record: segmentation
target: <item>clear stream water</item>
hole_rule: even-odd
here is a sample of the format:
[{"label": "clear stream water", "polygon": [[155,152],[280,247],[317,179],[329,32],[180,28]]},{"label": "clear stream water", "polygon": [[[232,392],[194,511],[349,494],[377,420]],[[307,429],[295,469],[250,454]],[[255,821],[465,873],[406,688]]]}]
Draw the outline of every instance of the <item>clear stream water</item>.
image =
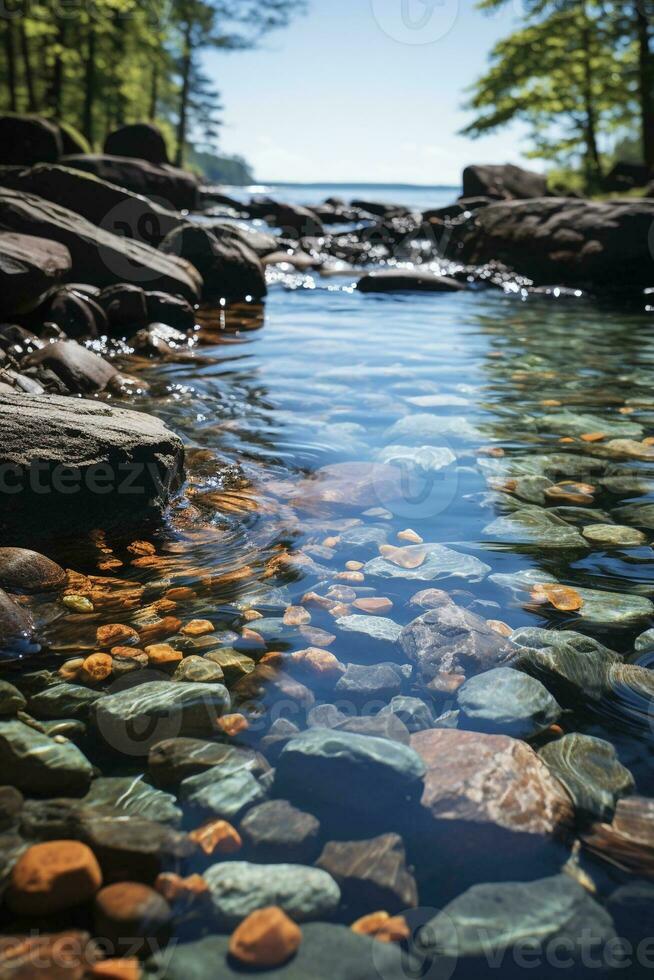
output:
[{"label": "clear stream water", "polygon": [[[652,655],[634,652],[634,638],[652,624],[654,607],[617,622],[612,614],[625,599],[654,597],[654,519],[640,508],[654,500],[654,455],[650,446],[606,448],[615,435],[637,441],[654,434],[654,339],[644,303],[629,309],[610,307],[582,297],[527,296],[494,290],[448,294],[361,295],[353,289],[356,277],[275,273],[265,306],[207,312],[196,357],[167,363],[126,360],[125,366],[152,386],[135,406],[163,417],[186,440],[189,482],[164,527],[144,535],[156,545],[158,561],[146,568],[130,566],[124,538],[109,535],[106,544],[125,565],[115,574],[143,583],[153,596],[161,595],[161,583],[190,586],[199,596],[180,603],[176,616],[209,618],[220,630],[240,632],[247,606],[265,615],[267,649],[290,652],[306,648],[315,638],[281,622],[284,606],[299,604],[307,592],[325,593],[348,561],[366,562],[378,556],[378,543],[403,544],[397,534],[410,528],[428,544],[444,545],[458,556],[449,573],[432,582],[367,575],[362,583],[338,583],[393,602],[387,618],[403,626],[420,612],[408,602],[421,588],[444,588],[463,606],[514,629],[525,625],[580,630],[634,661],[648,665]],[[635,731],[619,710],[600,716],[590,708],[563,716],[564,731],[584,731],[610,739],[635,777],[638,794],[654,796],[650,751],[652,733],[646,710]],[[342,630],[327,610],[308,604],[312,627],[333,636],[328,649],[343,662],[374,663],[398,658],[389,642]],[[530,594],[536,580],[606,593],[577,611],[560,611]],[[571,479],[589,485],[567,497],[529,503],[510,480],[545,472],[552,484]],[[585,541],[579,532],[585,524],[617,522],[643,531],[639,546],[610,548]],[[443,204],[453,197],[452,190],[388,188],[388,199],[424,206]],[[81,571],[93,571],[97,557],[94,541],[59,546]],[[321,200],[335,188],[263,189],[299,203]],[[401,459],[406,478],[399,493],[388,490],[382,464]],[[622,878],[604,863],[596,874],[609,892]],[[314,492],[326,482],[316,472],[337,463],[327,495]],[[528,505],[538,511],[535,524],[515,517]],[[343,188],[343,197],[372,195],[372,189]],[[288,715],[302,727],[306,721],[297,705]],[[318,702],[334,699],[316,684],[313,692]],[[513,867],[513,877],[528,876],[528,869]],[[444,697],[437,710],[454,706]]]}]

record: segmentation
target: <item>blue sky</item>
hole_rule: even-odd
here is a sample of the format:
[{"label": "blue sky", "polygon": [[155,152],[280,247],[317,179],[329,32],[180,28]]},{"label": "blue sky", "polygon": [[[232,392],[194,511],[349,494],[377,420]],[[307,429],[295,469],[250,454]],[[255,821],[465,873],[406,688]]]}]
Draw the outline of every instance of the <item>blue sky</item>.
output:
[{"label": "blue sky", "polygon": [[243,154],[252,165],[258,180],[458,183],[462,167],[469,162],[524,163],[522,132],[517,126],[473,142],[456,134],[471,116],[462,109],[465,88],[485,69],[492,44],[514,28],[521,0],[510,0],[501,12],[488,16],[477,11],[472,0],[310,0],[308,14],[295,20],[289,29],[270,35],[256,51],[228,54],[210,51],[205,57],[206,68],[221,92],[225,106],[221,150]]}]

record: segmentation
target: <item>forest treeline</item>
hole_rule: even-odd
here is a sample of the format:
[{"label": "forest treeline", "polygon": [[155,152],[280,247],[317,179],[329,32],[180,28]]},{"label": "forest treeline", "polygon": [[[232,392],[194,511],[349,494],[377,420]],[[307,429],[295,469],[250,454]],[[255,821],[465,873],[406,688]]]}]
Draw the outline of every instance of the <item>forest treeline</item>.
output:
[{"label": "forest treeline", "polygon": [[[621,0],[617,4],[600,0],[522,0],[523,12],[520,28],[497,44],[491,53],[489,70],[474,84],[468,106],[477,115],[463,133],[474,137],[489,133],[518,118],[529,126],[531,148],[527,155],[580,169],[587,192],[601,190],[609,151],[621,138],[631,145],[633,155],[654,174],[654,56],[652,43],[654,3],[650,0]],[[512,0],[481,0],[480,8],[491,13]]]},{"label": "forest treeline", "polygon": [[2,40],[0,106],[4,111],[37,113],[70,124],[85,136],[91,147],[101,147],[105,135],[124,123],[156,119],[168,137],[176,163],[183,164],[187,142],[192,141],[200,150],[214,147],[221,110],[219,93],[202,70],[200,52],[212,47],[226,52],[242,50],[256,45],[267,32],[286,26],[294,14],[304,10],[304,0],[3,0],[0,21]]}]

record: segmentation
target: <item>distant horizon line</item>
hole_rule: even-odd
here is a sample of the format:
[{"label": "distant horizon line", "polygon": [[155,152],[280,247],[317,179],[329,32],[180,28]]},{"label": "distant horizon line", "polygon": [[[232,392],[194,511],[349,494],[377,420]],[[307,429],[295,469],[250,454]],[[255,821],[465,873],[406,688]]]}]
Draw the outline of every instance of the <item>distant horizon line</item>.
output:
[{"label": "distant horizon line", "polygon": [[257,186],[302,187],[310,188],[315,187],[337,188],[342,187],[367,188],[384,187],[392,187],[400,189],[451,190],[456,190],[461,187],[461,183],[445,184],[425,184],[406,182],[362,181],[288,181],[266,180],[256,180],[252,183],[242,186],[251,187]]}]

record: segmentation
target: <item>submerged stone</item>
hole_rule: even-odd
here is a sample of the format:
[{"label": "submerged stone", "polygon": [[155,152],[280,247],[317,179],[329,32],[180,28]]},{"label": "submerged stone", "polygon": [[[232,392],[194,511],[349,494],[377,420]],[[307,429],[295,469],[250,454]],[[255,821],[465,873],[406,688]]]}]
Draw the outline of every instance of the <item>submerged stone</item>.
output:
[{"label": "submerged stone", "polygon": [[499,975],[514,975],[516,955],[527,957],[531,965],[539,964],[538,977],[549,978],[557,975],[557,969],[548,958],[548,949],[566,949],[566,963],[573,966],[575,977],[585,975],[588,962],[605,962],[609,946],[615,943],[616,935],[611,916],[576,882],[565,873],[535,881],[481,884],[472,887],[452,901],[425,925],[424,932],[431,949],[445,970],[448,961],[466,978],[475,973],[465,971],[467,961],[477,961],[477,975],[486,975],[482,964],[492,962]]},{"label": "submerged stone", "polygon": [[363,633],[376,640],[396,643],[399,639],[402,630],[402,626],[387,618],[379,616],[370,616],[358,614],[345,616],[336,620],[336,625],[341,629],[347,632]]},{"label": "submerged stone", "polygon": [[421,794],[424,763],[413,750],[397,742],[387,739],[320,728],[312,728],[292,738],[282,751],[278,761],[275,778],[275,793],[300,804],[304,801],[342,807],[377,814],[379,810],[392,805],[399,798],[414,799]]},{"label": "submerged stone", "polygon": [[511,668],[496,668],[469,679],[458,691],[457,700],[460,711],[459,728],[497,734],[504,734],[523,739],[528,739],[544,731],[560,717],[561,709],[547,689],[537,680]]},{"label": "submerged stone", "polygon": [[257,909],[272,906],[278,906],[295,921],[300,922],[329,918],[336,909],[340,901],[340,889],[332,877],[323,870],[294,864],[258,865],[241,861],[233,861],[214,865],[205,872],[204,877],[210,889],[215,920],[223,928],[232,929],[248,915]]},{"label": "submerged stone", "polygon": [[582,530],[583,537],[592,544],[601,547],[637,547],[646,543],[646,536],[640,531],[631,527],[609,524],[588,524]]},{"label": "submerged stone", "polygon": [[534,544],[542,548],[587,548],[587,543],[578,531],[563,520],[543,508],[532,506],[525,506],[504,517],[499,517],[484,528],[484,533],[507,542]]},{"label": "submerged stone", "polygon": [[73,742],[55,740],[18,720],[0,720],[0,768],[3,780],[24,792],[39,796],[60,793],[86,791],[94,774],[91,764]]},{"label": "submerged stone", "polygon": [[109,807],[156,822],[178,826],[182,823],[182,811],[177,807],[175,797],[171,794],[163,792],[145,783],[142,777],[104,777],[94,780],[89,791],[80,803],[86,806]]},{"label": "submerged stone", "polygon": [[490,567],[475,557],[454,551],[443,545],[426,543],[420,546],[426,553],[425,560],[417,568],[404,568],[385,558],[379,557],[367,562],[363,569],[364,575],[385,578],[398,578],[421,581],[434,581],[451,578],[463,578],[474,583],[483,580],[490,571]]},{"label": "submerged stone", "polygon": [[615,749],[610,743],[598,738],[573,732],[545,745],[539,752],[539,756],[567,789],[573,799],[577,813],[582,819],[611,820],[618,797],[631,791],[635,783],[630,772],[619,762]]}]

